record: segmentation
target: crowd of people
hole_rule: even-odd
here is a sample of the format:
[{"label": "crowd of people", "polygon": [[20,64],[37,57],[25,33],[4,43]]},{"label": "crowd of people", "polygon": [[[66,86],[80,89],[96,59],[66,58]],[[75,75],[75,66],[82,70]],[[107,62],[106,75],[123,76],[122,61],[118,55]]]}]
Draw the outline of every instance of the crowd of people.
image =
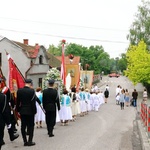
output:
[{"label": "crowd of people", "polygon": [[[33,83],[31,79],[25,79],[25,86],[17,90],[16,109],[20,118],[21,124],[21,133],[24,145],[25,146],[33,146],[36,144],[33,140],[34,132],[34,125],[36,125],[36,128],[42,128],[44,123],[46,123],[47,131],[49,137],[53,137],[54,135],[53,131],[55,126],[56,122],[60,122],[62,126],[67,126],[71,120],[76,122],[77,116],[83,117],[91,111],[98,112],[101,105],[108,102],[109,92],[109,87],[107,84],[104,91],[98,88],[96,84],[90,89],[84,88],[83,87],[77,91],[75,86],[71,87],[69,92],[67,89],[63,89],[63,94],[60,96],[54,86],[55,81],[52,79],[48,80],[48,88],[43,90],[39,86],[35,91],[32,86]],[[4,129],[6,124],[8,131],[11,141],[12,141],[18,138],[19,134],[16,133],[17,130],[14,125],[18,122],[13,120],[11,110],[15,108],[14,104],[10,104],[12,99],[11,94],[8,87],[6,88],[0,92],[0,147],[5,144],[4,140]],[[122,111],[126,105],[128,108],[131,104],[136,108],[137,104],[138,93],[135,88],[131,95],[127,89],[123,89],[119,84],[116,89],[116,104],[120,106]],[[143,97],[143,101],[146,102],[147,100],[147,92],[144,88]],[[1,78],[0,80],[0,87],[1,85]]]},{"label": "crowd of people", "polygon": [[[125,105],[127,107],[132,106],[137,107],[137,103],[138,93],[135,88],[134,90],[130,95],[128,89],[126,89],[122,88],[119,84],[116,89],[116,99],[115,97],[116,101],[116,104],[119,105],[120,105],[122,111],[123,110]],[[144,94],[145,98],[147,95],[146,89],[144,89],[145,96]]]},{"label": "crowd of people", "polygon": [[[56,122],[60,122],[62,126],[67,126],[70,121],[76,121],[78,115],[81,117],[83,117],[91,111],[98,111],[100,107],[103,103],[107,103],[107,99],[109,94],[109,92],[105,95],[103,91],[101,91],[95,84],[91,89],[87,89],[82,88],[78,91],[76,91],[76,87],[74,86],[70,88],[70,92],[65,89],[63,90],[63,94],[60,96],[58,93],[57,89],[54,88],[54,80],[52,79],[48,80],[48,88],[43,90],[39,86],[35,91],[33,88],[33,84],[31,79],[25,79],[25,86],[17,91],[15,100],[11,97],[12,93],[10,91],[8,87],[1,88],[0,97],[0,149],[5,144],[4,139],[4,135],[5,125],[7,125],[8,132],[10,136],[10,140],[12,141],[18,138],[19,134],[16,133],[17,131],[16,127],[17,121],[15,116],[17,115],[21,123],[21,133],[24,145],[25,146],[33,146],[36,144],[33,140],[34,134],[34,127],[36,124],[36,128],[42,128],[45,121],[49,138],[54,136],[53,132]],[[14,106],[10,105],[11,101],[15,102]],[[1,83],[2,79],[0,79],[0,87]],[[4,89],[8,89],[6,93]],[[107,87],[105,91],[108,91]],[[12,114],[12,109],[13,110],[13,116]],[[13,121],[11,118],[13,117]]]}]

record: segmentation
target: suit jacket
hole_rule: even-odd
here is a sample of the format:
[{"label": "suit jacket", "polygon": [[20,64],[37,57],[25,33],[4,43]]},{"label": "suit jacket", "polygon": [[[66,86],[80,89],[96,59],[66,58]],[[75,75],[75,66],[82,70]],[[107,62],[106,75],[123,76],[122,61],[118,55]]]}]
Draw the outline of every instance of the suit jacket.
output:
[{"label": "suit jacket", "polygon": [[43,101],[42,99],[43,103],[43,107],[45,110],[46,111],[56,111],[56,104],[59,111],[60,109],[60,105],[59,96],[57,90],[52,88],[47,88],[49,89],[45,89],[43,92]]},{"label": "suit jacket", "polygon": [[7,110],[9,110],[9,106],[10,108],[9,103],[10,102],[8,102],[5,94],[1,93],[0,94],[0,126],[4,126],[5,124],[9,125],[10,123],[10,117]]},{"label": "suit jacket", "polygon": [[36,114],[36,102],[38,99],[35,93],[34,89],[28,88],[30,87],[25,86],[24,88],[18,89],[17,94],[17,103],[16,107],[18,112],[22,115],[32,115]]}]

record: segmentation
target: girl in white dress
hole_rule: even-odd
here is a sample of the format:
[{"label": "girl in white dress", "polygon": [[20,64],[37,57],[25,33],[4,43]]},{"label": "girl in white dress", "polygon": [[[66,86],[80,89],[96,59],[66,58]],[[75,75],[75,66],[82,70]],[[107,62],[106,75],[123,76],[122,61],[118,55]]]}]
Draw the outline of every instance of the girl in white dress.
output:
[{"label": "girl in white dress", "polygon": [[94,110],[97,111],[98,111],[99,107],[99,96],[97,91],[94,97]]},{"label": "girl in white dress", "polygon": [[88,89],[85,90],[85,95],[86,107],[87,113],[91,110],[90,107],[90,94]]},{"label": "girl in white dress", "polygon": [[81,114],[80,115],[81,117],[85,115],[86,111],[86,107],[85,96],[84,88],[83,87],[79,93],[80,101]]},{"label": "girl in white dress", "polygon": [[72,120],[72,116],[71,105],[71,99],[69,95],[68,97],[68,91],[66,90],[65,89],[61,98],[61,107],[59,112],[60,116],[59,114],[61,122],[63,126],[68,124],[68,121],[71,120]]},{"label": "girl in white dress", "polygon": [[[43,110],[40,105],[36,102],[36,104],[37,112],[35,116],[35,120],[37,127],[38,128],[42,128],[42,122],[45,121],[45,112],[44,114]],[[39,99],[41,102],[41,106],[42,104],[42,90],[39,86],[36,90],[36,95]]]}]

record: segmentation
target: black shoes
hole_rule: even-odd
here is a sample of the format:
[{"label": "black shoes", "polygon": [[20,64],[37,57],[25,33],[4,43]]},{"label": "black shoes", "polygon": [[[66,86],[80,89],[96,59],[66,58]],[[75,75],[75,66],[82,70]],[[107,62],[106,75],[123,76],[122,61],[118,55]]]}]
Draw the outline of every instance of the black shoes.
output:
[{"label": "black shoes", "polygon": [[49,137],[53,137],[55,135],[53,134],[49,134]]},{"label": "black shoes", "polygon": [[13,137],[12,136],[10,140],[13,141],[19,137],[19,134],[14,134]]},{"label": "black shoes", "polygon": [[28,146],[28,142],[26,142],[25,141],[24,146]]},{"label": "black shoes", "polygon": [[34,142],[28,142],[28,146],[33,146],[37,143]]},{"label": "black shoes", "polygon": [[24,146],[33,146],[37,144],[34,142],[26,142],[25,141]]},{"label": "black shoes", "polygon": [[5,145],[5,142],[3,140],[2,145]]}]

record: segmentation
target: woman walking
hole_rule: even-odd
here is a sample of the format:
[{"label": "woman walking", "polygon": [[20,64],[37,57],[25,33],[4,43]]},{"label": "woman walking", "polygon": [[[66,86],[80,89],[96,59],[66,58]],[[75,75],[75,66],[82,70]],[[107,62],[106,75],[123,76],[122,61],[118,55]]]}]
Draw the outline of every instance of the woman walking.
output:
[{"label": "woman walking", "polygon": [[127,108],[129,105],[129,101],[130,97],[129,99],[129,93],[127,88],[125,91],[125,101]]},{"label": "woman walking", "polygon": [[123,88],[121,91],[120,98],[120,102],[121,110],[125,109],[124,108],[125,98],[125,92]]}]

